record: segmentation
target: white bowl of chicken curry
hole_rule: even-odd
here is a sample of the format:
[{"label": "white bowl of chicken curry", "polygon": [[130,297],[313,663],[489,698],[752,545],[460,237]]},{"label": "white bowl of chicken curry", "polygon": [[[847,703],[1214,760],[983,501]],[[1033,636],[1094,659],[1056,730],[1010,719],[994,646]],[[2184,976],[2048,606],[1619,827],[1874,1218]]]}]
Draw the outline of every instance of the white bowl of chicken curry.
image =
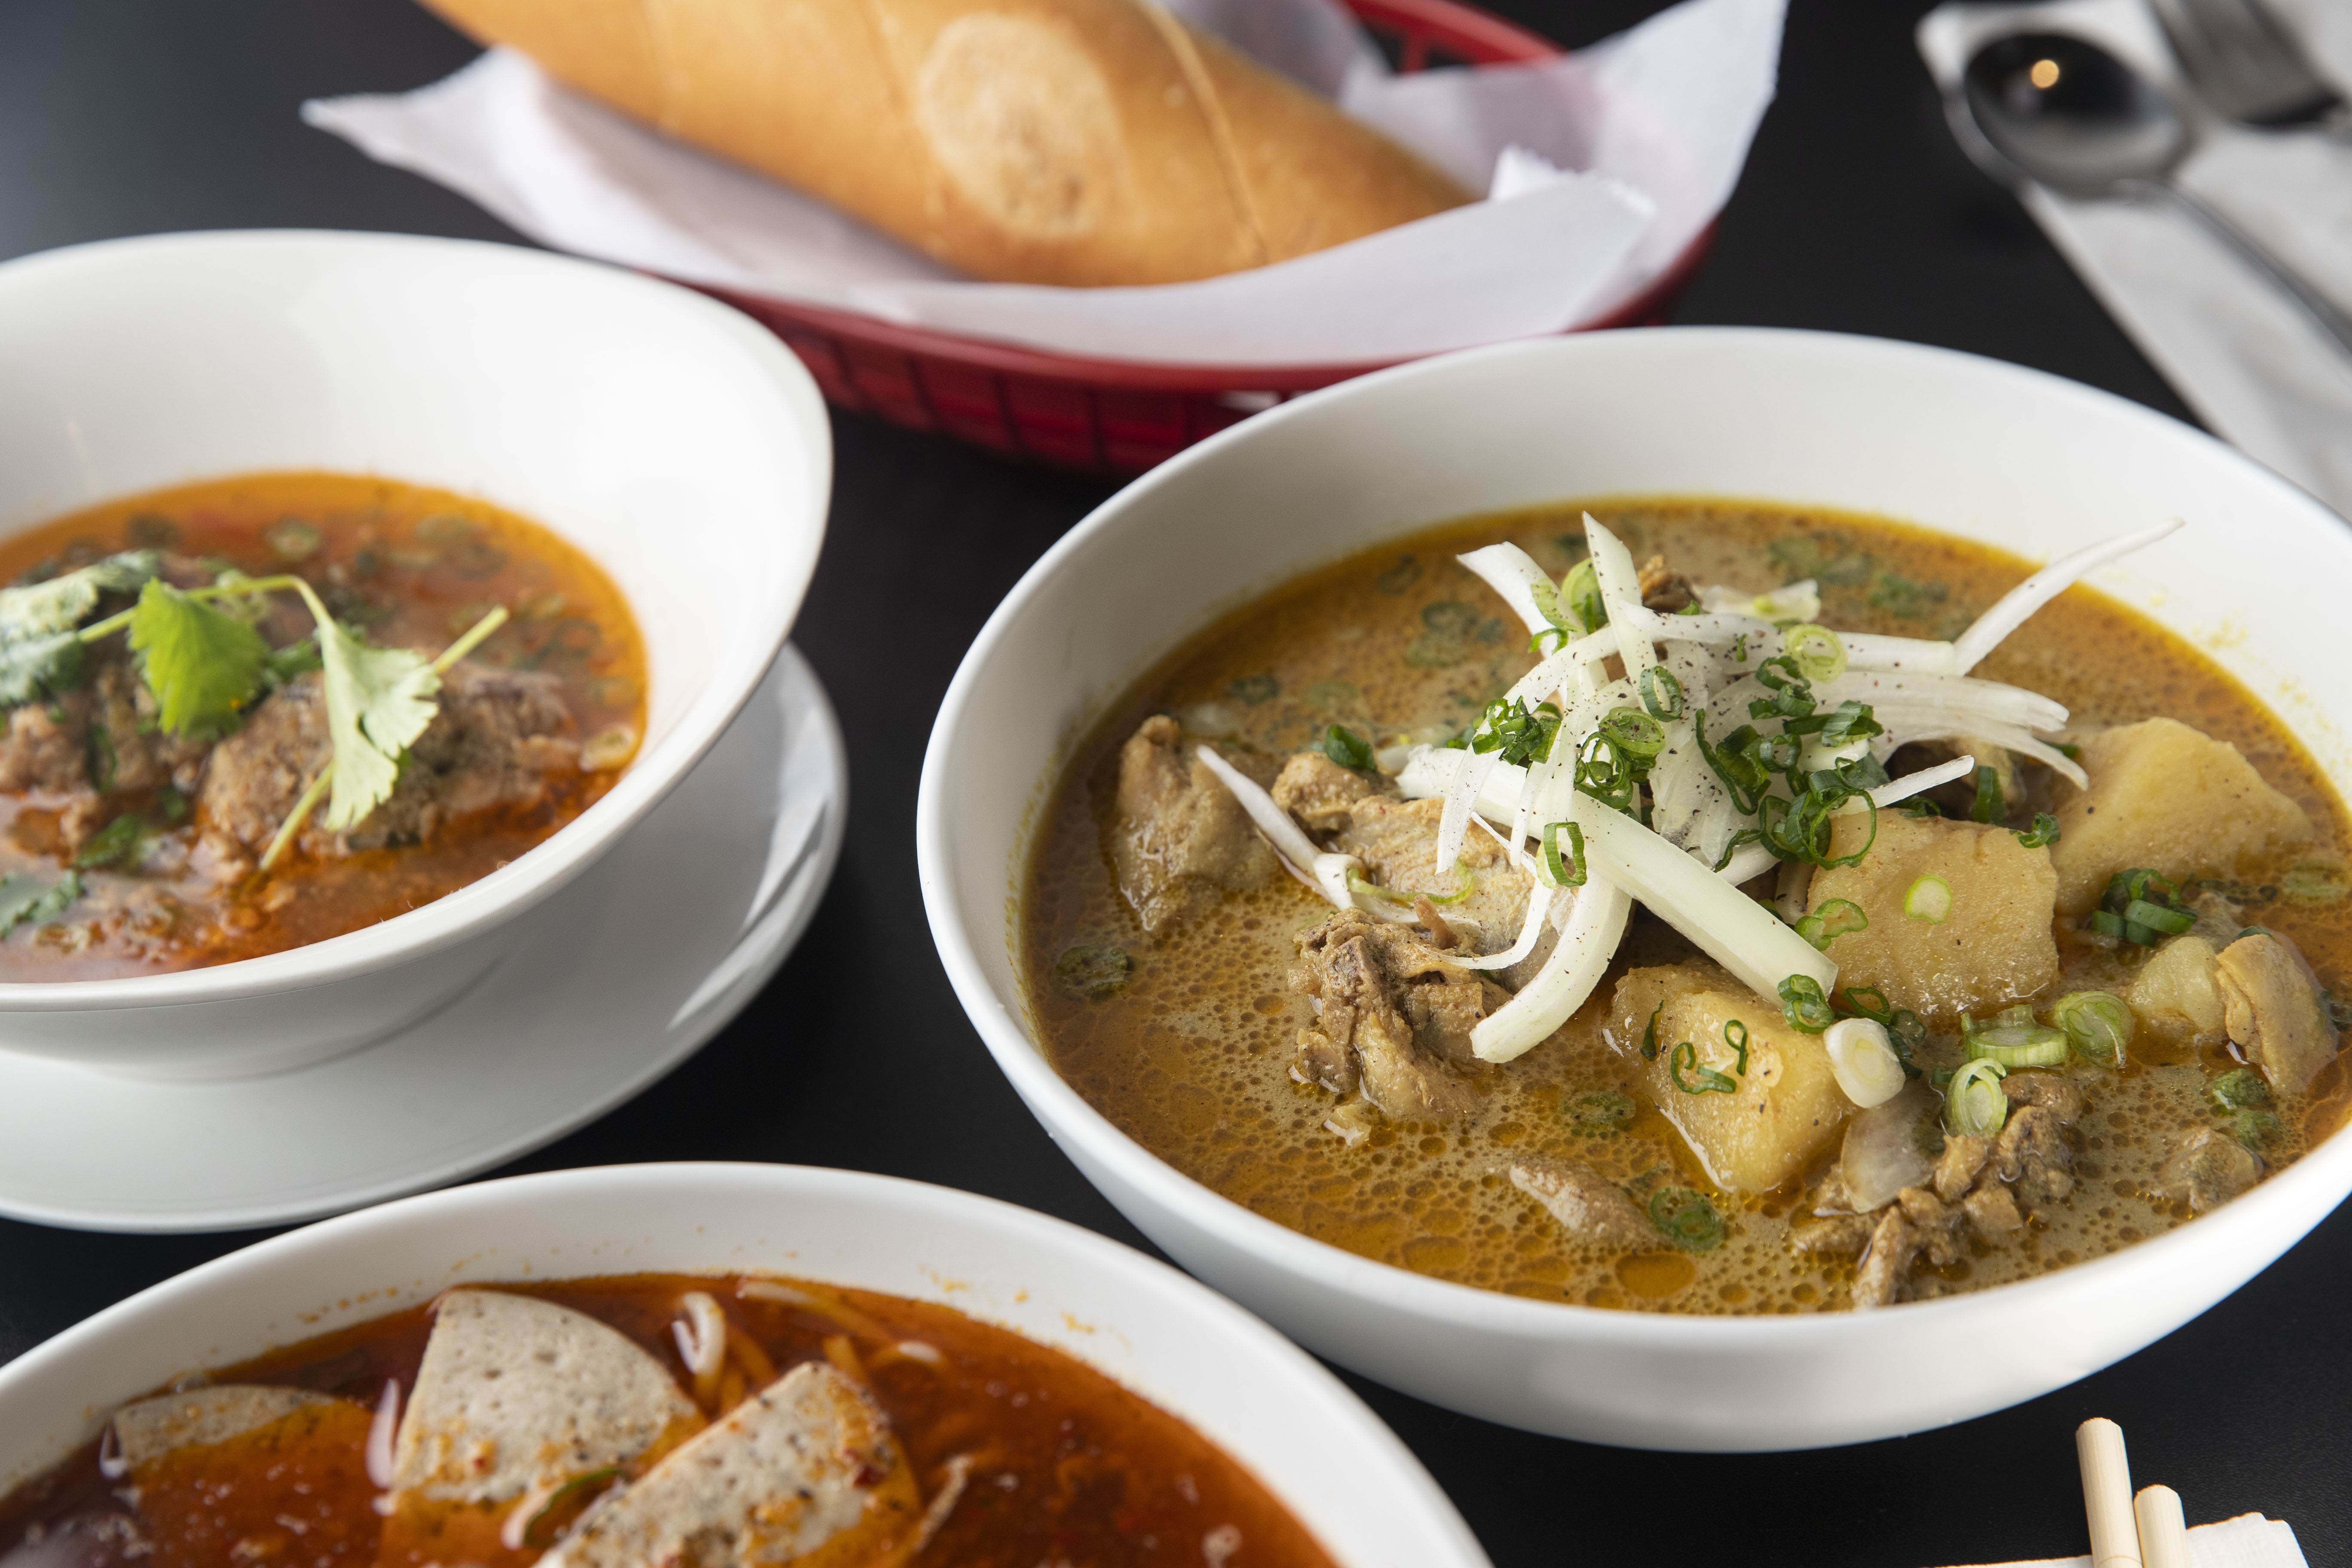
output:
[{"label": "white bowl of chicken curry", "polygon": [[32,256],[0,271],[0,1047],[145,1075],[206,1077],[277,1070],[362,1045],[431,1010],[484,974],[532,925],[522,919],[642,816],[708,749],[772,661],[808,579],[821,530],[830,458],[821,406],[795,360],[740,318],[689,293],[594,267],[502,247],[387,237],[271,234],[167,237]]},{"label": "white bowl of chicken curry", "polygon": [[[2065,383],[1940,352],[1801,333],[1673,331],[1488,350],[1340,388],[1241,429],[1122,492],[1037,566],[974,646],[932,739],[921,818],[928,900],[951,975],[1000,1062],[1065,1149],[1162,1247],[1318,1350],[1425,1398],[1540,1431],[1669,1448],[1782,1447],[1874,1438],[1982,1413],[2080,1377],[2200,1311],[2301,1235],[2352,1186],[2338,1039],[2352,986],[2339,655],[2307,618],[2271,614],[2281,560],[2309,584],[2352,575],[2343,524],[2307,498],[2186,427]],[[2033,1326],[1995,1357],[1958,1350],[1993,1321]]]}]

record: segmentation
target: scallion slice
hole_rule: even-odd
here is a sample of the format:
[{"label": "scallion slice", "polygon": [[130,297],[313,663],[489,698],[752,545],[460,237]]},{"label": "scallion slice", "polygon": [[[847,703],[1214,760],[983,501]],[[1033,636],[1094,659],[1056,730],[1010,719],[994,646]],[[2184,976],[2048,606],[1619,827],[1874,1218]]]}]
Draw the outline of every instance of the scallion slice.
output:
[{"label": "scallion slice", "polygon": [[1964,1036],[1964,1050],[1970,1060],[1990,1059],[2008,1069],[2059,1066],[2066,1060],[2070,1047],[2069,1037],[2063,1030],[2031,1024],[1972,1031]]},{"label": "scallion slice", "polygon": [[1793,929],[1817,949],[1825,952],[1838,936],[1867,929],[1869,922],[1866,912],[1850,900],[1833,899],[1825,901],[1811,912],[1795,921]]},{"label": "scallion slice", "polygon": [[2000,1131],[2008,1119],[2009,1103],[2000,1081],[2008,1070],[1998,1062],[1986,1057],[1968,1061],[1955,1071],[1945,1089],[1945,1125],[1958,1135],[1990,1138]]},{"label": "scallion slice", "polygon": [[2064,1031],[2077,1056],[2112,1069],[2123,1067],[2135,1020],[2132,1011],[2121,997],[2106,991],[2083,991],[2063,995],[2052,1008],[2052,1023]]},{"label": "scallion slice", "polygon": [[1793,659],[1806,680],[1824,683],[1844,675],[1849,664],[1847,650],[1837,634],[1825,626],[1808,623],[1788,627],[1782,634],[1782,654]]},{"label": "scallion slice", "polygon": [[1858,1107],[1867,1110],[1894,1098],[1904,1087],[1907,1077],[1885,1026],[1870,1018],[1842,1019],[1826,1032],[1822,1039],[1840,1088]]},{"label": "scallion slice", "polygon": [[2196,921],[2193,915],[2141,900],[2133,900],[2127,903],[2122,915],[2127,924],[2134,923],[2169,935],[2179,935],[2192,929]]},{"label": "scallion slice", "polygon": [[1916,879],[1906,892],[1902,908],[1906,917],[1934,924],[1943,923],[1951,912],[1953,899],[1949,883],[1940,875],[1930,873]]},{"label": "scallion slice", "polygon": [[[1562,820],[1547,824],[1540,832],[1543,858],[1553,884],[1559,887],[1580,887],[1586,884],[1588,877],[1583,835],[1580,826],[1573,822]],[[1563,858],[1559,842],[1564,831],[1570,853]]]},{"label": "scallion slice", "polygon": [[1685,706],[1685,691],[1677,677],[1662,666],[1654,666],[1642,672],[1638,684],[1643,707],[1651,718],[1670,722],[1683,716]]}]

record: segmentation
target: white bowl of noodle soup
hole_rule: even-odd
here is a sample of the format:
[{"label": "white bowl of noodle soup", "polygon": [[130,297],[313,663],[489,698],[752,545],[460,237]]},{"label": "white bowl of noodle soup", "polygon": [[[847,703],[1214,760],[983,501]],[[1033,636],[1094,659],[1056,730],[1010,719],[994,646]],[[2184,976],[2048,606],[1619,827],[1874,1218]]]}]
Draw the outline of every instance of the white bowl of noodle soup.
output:
[{"label": "white bowl of noodle soup", "polygon": [[[933,730],[919,809],[919,854],[927,907],[950,978],[991,1051],[1030,1108],[1093,1182],[1172,1257],[1321,1354],[1426,1400],[1502,1423],[1583,1440],[1683,1450],[1769,1450],[1867,1441],[1962,1420],[2040,1395],[2122,1358],[2196,1316],[2274,1259],[2352,1191],[2352,1142],[2333,1137],[2211,1218],[2021,1283],[1868,1313],[1746,1318],[1651,1315],[1520,1299],[1405,1272],[1307,1237],[1214,1193],[1144,1150],[1064,1082],[1041,1051],[1022,988],[1016,902],[1045,805],[1078,737],[1157,660],[1218,616],[1314,566],[1445,519],[1607,494],[1744,498],[1891,516],[2043,560],[2170,516],[2190,528],[2092,578],[2096,586],[2208,652],[2291,727],[2339,790],[2352,775],[2344,653],[2319,616],[2265,614],[2284,559],[2319,602],[2352,582],[2352,535],[2326,507],[2213,439],[2141,406],[2047,375],[1967,355],[1888,342],[1771,330],[1694,329],[1594,334],[1469,352],[1366,378],[1285,405],[1177,458],[1115,496],[1042,559],[1000,607],[969,653]],[[1997,1356],[1954,1354],[1951,1347],[2024,1321]]]}]

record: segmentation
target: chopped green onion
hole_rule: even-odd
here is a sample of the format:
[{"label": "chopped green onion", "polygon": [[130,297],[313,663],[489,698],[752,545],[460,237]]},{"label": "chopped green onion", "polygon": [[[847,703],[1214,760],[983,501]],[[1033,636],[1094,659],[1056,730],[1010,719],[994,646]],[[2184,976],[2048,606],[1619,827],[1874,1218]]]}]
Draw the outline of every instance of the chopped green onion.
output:
[{"label": "chopped green onion", "polygon": [[1675,1245],[1691,1252],[1709,1252],[1721,1245],[1727,1234],[1726,1223],[1719,1213],[1704,1195],[1685,1187],[1666,1186],[1653,1194],[1647,1206],[1652,1224]]},{"label": "chopped green onion", "polygon": [[1980,1031],[1966,1030],[1963,1040],[1965,1053],[1969,1059],[1990,1059],[2008,1069],[2060,1066],[2066,1060],[2070,1047],[2068,1034],[2061,1029],[2030,1024],[2020,1026],[2000,1026]]},{"label": "chopped green onion", "polygon": [[1127,984],[1134,968],[1132,957],[1121,948],[1105,943],[1079,943],[1065,950],[1056,959],[1053,971],[1056,988],[1076,1000],[1095,1001],[1108,996]]},{"label": "chopped green onion", "polygon": [[1335,723],[1328,727],[1321,745],[1326,756],[1338,766],[1359,772],[1370,770],[1373,764],[1373,749],[1370,742],[1349,729]]},{"label": "chopped green onion", "polygon": [[2065,1032],[2077,1056],[2113,1069],[2125,1066],[2126,1048],[2134,1029],[2134,1014],[2122,998],[2105,991],[2081,991],[2061,997],[2052,1009],[2052,1023]]},{"label": "chopped green onion", "polygon": [[1632,707],[1618,707],[1601,721],[1599,728],[1621,751],[1644,763],[1655,758],[1664,749],[1665,738],[1663,725],[1650,715]]},{"label": "chopped green onion", "polygon": [[1632,1099],[1624,1093],[1612,1090],[1588,1093],[1576,1097],[1567,1110],[1568,1129],[1576,1136],[1587,1138],[1603,1138],[1614,1136],[1627,1129],[1635,1119],[1636,1108]]},{"label": "chopped green onion", "polygon": [[2217,1114],[2227,1114],[2267,1105],[2272,1100],[2271,1089],[2260,1073],[2252,1068],[2241,1068],[2220,1075],[2208,1085],[2208,1098]]},{"label": "chopped green onion", "polygon": [[2124,921],[2170,935],[2179,935],[2191,930],[2196,922],[2193,915],[2140,900],[2134,900],[2128,903],[2123,912]]},{"label": "chopped green onion", "polygon": [[1670,722],[1681,717],[1685,706],[1685,695],[1678,678],[1663,666],[1653,666],[1643,671],[1638,683],[1643,707],[1651,718]]},{"label": "chopped green onion", "polygon": [[1848,653],[1841,638],[1832,630],[1816,624],[1800,624],[1790,627],[1783,633],[1782,647],[1785,655],[1793,659],[1805,679],[1813,682],[1830,682],[1844,673],[1848,667]]},{"label": "chopped green onion", "polygon": [[2236,1114],[2231,1120],[2231,1132],[2236,1141],[2248,1149],[2256,1151],[2274,1143],[2284,1133],[2284,1125],[2276,1115],[2266,1110],[2249,1110]]},{"label": "chopped green onion", "polygon": [[2008,1100],[2000,1082],[2008,1070],[1993,1059],[1981,1058],[1968,1061],[1954,1072],[1946,1089],[1945,1117],[1946,1126],[1956,1134],[1989,1138],[1999,1132],[2008,1119]]},{"label": "chopped green onion", "polygon": [[1608,622],[1606,604],[1599,584],[1597,568],[1589,555],[1571,568],[1559,592],[1559,598],[1587,634],[1596,631]]},{"label": "chopped green onion", "polygon": [[1907,918],[1937,925],[1944,922],[1951,913],[1953,899],[1949,883],[1941,876],[1931,872],[1916,879],[1906,892],[1902,909]]},{"label": "chopped green onion", "polygon": [[1825,952],[1838,936],[1867,929],[1869,922],[1866,912],[1852,900],[1834,899],[1826,901],[1794,923],[1794,930],[1818,950]]},{"label": "chopped green onion", "polygon": [[[1675,1088],[1683,1092],[1695,1095],[1708,1093],[1735,1094],[1738,1084],[1732,1077],[1697,1061],[1696,1047],[1687,1040],[1675,1045],[1669,1058],[1670,1077]],[[1697,1081],[1686,1081],[1683,1076],[1685,1068],[1694,1069]]]},{"label": "chopped green onion", "polygon": [[1836,1016],[1819,981],[1810,975],[1799,973],[1788,976],[1779,984],[1778,993],[1782,1001],[1784,1019],[1793,1027],[1806,1034],[1822,1034],[1836,1021]]},{"label": "chopped green onion", "polygon": [[1743,1078],[1747,1073],[1749,1039],[1749,1035],[1743,1020],[1732,1019],[1726,1023],[1723,1030],[1727,1043],[1736,1053],[1736,1073]]},{"label": "chopped green onion", "polygon": [[2062,835],[2056,817],[2046,812],[2036,813],[2029,829],[2016,832],[2015,836],[2021,846],[2026,848],[2043,847],[2057,842]]},{"label": "chopped green onion", "polygon": [[1660,1047],[1656,1032],[1658,1018],[1663,1010],[1663,1002],[1654,1008],[1648,1021],[1639,1052],[1644,1059],[1654,1060],[1658,1057]]},{"label": "chopped green onion", "polygon": [[[1583,837],[1580,827],[1571,821],[1561,820],[1547,824],[1538,834],[1546,867],[1554,886],[1559,887],[1581,887],[1587,883],[1588,876]],[[1570,852],[1565,860],[1561,853],[1559,837],[1563,829],[1566,833]]]},{"label": "chopped green onion", "polygon": [[1980,824],[1990,824],[2001,821],[2007,813],[1998,770],[1987,765],[1979,765],[1975,772],[1975,794],[1970,812],[1971,820]]}]

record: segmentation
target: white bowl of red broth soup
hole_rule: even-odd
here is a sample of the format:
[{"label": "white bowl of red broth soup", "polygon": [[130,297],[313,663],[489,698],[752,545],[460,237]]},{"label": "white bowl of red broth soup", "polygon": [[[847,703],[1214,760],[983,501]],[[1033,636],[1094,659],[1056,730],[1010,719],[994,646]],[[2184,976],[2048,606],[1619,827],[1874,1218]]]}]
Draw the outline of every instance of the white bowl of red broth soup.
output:
[{"label": "white bowl of red broth soup", "polygon": [[1915,346],[1806,333],[1697,330],[1622,332],[1480,351],[1350,384],[1255,419],[1129,486],[1047,553],[975,642],[933,731],[918,821],[927,907],[952,982],[1003,1071],[1087,1174],[1172,1257],[1322,1354],[1426,1399],[1532,1430],[1666,1449],[1760,1449],[1862,1441],[1967,1418],[2045,1392],[2126,1354],[2203,1310],[2290,1245],[2352,1188],[2334,992],[2352,977],[2339,784],[2349,776],[2343,655],[2324,617],[2278,613],[2281,575],[2319,599],[2352,584],[2352,537],[2317,503],[2201,434],[2116,399],[2018,368]]},{"label": "white bowl of red broth soup", "polygon": [[226,1568],[280,1552],[399,1565],[704,1562],[1202,1563],[1273,1568],[1482,1568],[1487,1559],[1435,1483],[1389,1430],[1330,1374],[1258,1321],[1161,1264],[1066,1223],[957,1191],[866,1174],[784,1166],[677,1164],[576,1171],[495,1182],[393,1204],[268,1240],[142,1292],[0,1368],[0,1563],[136,1563],[152,1545],[192,1568]]},{"label": "white bowl of red broth soup", "polygon": [[542,901],[627,831],[708,750],[773,660],[814,565],[829,481],[829,432],[812,383],[771,334],[698,295],[602,267],[510,247],[392,237],[284,233],[159,237],[34,255],[0,270],[0,1047],[125,1072],[198,1078],[277,1070],[373,1041],[475,982],[550,911]]}]

